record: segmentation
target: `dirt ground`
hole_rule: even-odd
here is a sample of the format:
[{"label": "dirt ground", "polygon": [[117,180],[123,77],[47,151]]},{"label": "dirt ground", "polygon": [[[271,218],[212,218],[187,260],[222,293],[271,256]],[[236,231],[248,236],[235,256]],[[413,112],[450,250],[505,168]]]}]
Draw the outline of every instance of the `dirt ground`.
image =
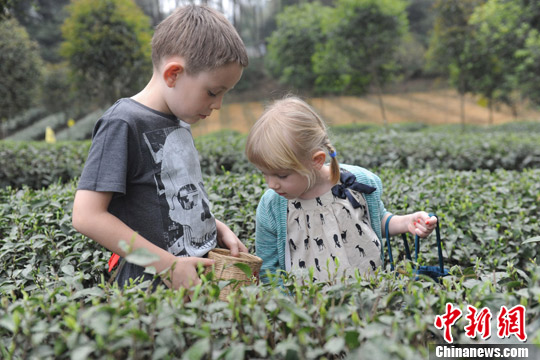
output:
[{"label": "dirt ground", "polygon": [[[412,122],[420,122],[428,124],[457,124],[461,122],[460,113],[460,98],[454,90],[448,89],[435,89],[426,91],[407,91],[387,94],[383,95],[383,99],[386,116],[389,123]],[[311,98],[304,97],[321,115],[329,125],[339,125],[353,123],[365,123],[384,124],[378,100],[374,94],[360,97],[346,96],[341,97]],[[269,101],[232,101],[223,105],[221,111],[216,111],[208,118],[193,126],[192,130],[195,137],[224,129],[232,129],[246,134],[258,117],[262,114],[265,104]],[[522,104],[517,108],[518,114],[516,119],[507,106],[499,105],[495,107],[493,115],[493,123],[498,124],[518,120],[527,120],[540,121],[540,112]],[[472,96],[467,96],[465,103],[465,120],[466,124],[488,125],[489,113],[488,109]],[[270,94],[269,98],[281,98],[285,92],[277,90]]]}]

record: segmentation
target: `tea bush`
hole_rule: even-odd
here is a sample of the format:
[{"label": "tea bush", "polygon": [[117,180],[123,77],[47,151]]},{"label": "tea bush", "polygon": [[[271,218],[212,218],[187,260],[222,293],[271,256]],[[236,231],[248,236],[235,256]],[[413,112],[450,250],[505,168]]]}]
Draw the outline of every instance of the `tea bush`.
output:
[{"label": "tea bush", "polygon": [[43,142],[20,142],[0,141],[0,187],[7,187],[5,186],[17,187],[28,186],[35,189],[39,189],[50,185],[59,182],[65,183],[80,175],[88,154],[90,143],[88,142],[47,144]]},{"label": "tea bush", "polygon": [[84,116],[83,118],[76,120],[74,127],[66,127],[62,129],[56,133],[56,138],[58,141],[75,140],[79,140],[79,141],[91,138],[95,124],[104,113],[104,109],[98,109]]},{"label": "tea bush", "polygon": [[[371,278],[333,279],[326,287],[303,280],[300,272],[282,277],[283,289],[274,283],[249,286],[229,295],[229,302],[219,301],[219,289],[228,284],[213,279],[212,274],[203,277],[203,284],[192,289],[192,302],[184,302],[185,291],[173,291],[160,287],[153,293],[136,283],[122,289],[110,284],[106,266],[110,252],[76,232],[71,226],[71,209],[77,179],[38,190],[26,187],[0,189],[0,355],[6,359],[166,358],[207,359],[361,358],[368,354],[376,354],[377,359],[426,359],[428,343],[442,343],[442,331],[433,327],[434,316],[444,313],[445,303],[450,302],[465,311],[467,306],[487,307],[496,314],[502,305],[510,307],[520,304],[526,306],[527,342],[540,344],[540,267],[537,263],[540,195],[540,169],[520,171],[496,170],[465,171],[434,169],[415,170],[383,168],[378,171],[385,187],[383,199],[388,209],[398,214],[418,209],[435,212],[440,216],[444,247],[445,266],[452,272],[440,285],[427,278],[415,279],[411,264],[401,260],[400,239],[392,239],[400,274],[391,273],[387,266]],[[206,177],[206,183],[215,216],[228,224],[253,252],[255,208],[266,186],[260,174],[225,173]],[[421,260],[428,265],[437,261],[432,236],[421,243]],[[461,344],[478,341],[469,339],[464,333],[465,319],[461,319],[453,328],[455,341]]]},{"label": "tea bush", "polygon": [[362,165],[369,168],[386,167],[409,169],[422,169],[428,167],[435,169],[473,170],[480,169],[493,170],[497,169],[520,170],[527,168],[540,168],[540,134],[495,132],[482,135],[475,133],[460,135],[451,132],[447,133],[442,132],[434,133],[426,132],[396,133],[383,134],[355,133],[344,138],[336,136],[334,140],[335,145],[342,162]]},{"label": "tea bush", "polygon": [[[334,128],[331,139],[338,152],[338,158],[340,162],[359,165],[370,169],[383,168],[420,169],[428,168],[437,169],[471,170],[484,169],[493,170],[497,169],[516,170],[540,167],[540,125],[536,123],[515,123],[508,125],[493,126],[489,128],[467,127],[471,131],[463,134],[458,126],[427,127],[421,124],[404,124],[391,126],[389,131],[373,126],[365,132],[365,125],[353,125]],[[88,141],[66,141],[50,146],[37,142],[25,143],[0,141],[0,186],[9,185],[15,187],[27,185],[37,189],[58,181],[65,182],[80,175],[90,145]],[[199,152],[202,171],[206,176],[222,174],[227,171],[238,173],[253,172],[257,170],[246,160],[244,152],[246,135],[231,131],[223,131],[194,139]],[[66,137],[70,134],[66,132],[61,135]],[[75,132],[71,136],[78,137]]]},{"label": "tea bush", "polygon": [[46,116],[46,111],[44,108],[36,107],[27,110],[24,112],[16,116],[5,121],[5,124],[3,124],[5,132],[9,135],[19,130],[29,126],[37,120]]},{"label": "tea bush", "polygon": [[7,137],[6,139],[11,140],[44,140],[45,136],[46,128],[49,127],[54,130],[63,126],[66,124],[67,118],[64,113],[56,113],[47,116],[16,132]]},{"label": "tea bush", "polygon": [[[468,305],[490,308],[495,317],[501,306],[511,307],[520,304],[526,307],[527,344],[540,344],[540,268],[538,264],[539,244],[540,171],[539,134],[537,125],[525,123],[483,129],[470,127],[464,135],[458,127],[392,126],[389,131],[359,126],[336,128],[332,139],[338,150],[340,161],[358,164],[376,171],[384,185],[383,200],[388,210],[398,214],[421,209],[438,214],[441,224],[445,265],[452,273],[439,284],[428,278],[415,278],[413,265],[403,260],[402,239],[391,239],[399,273],[390,272],[388,264],[373,277],[333,278],[328,285],[313,284],[297,271],[267,284],[248,286],[230,294],[228,302],[219,301],[219,290],[229,283],[213,279],[213,274],[201,275],[203,283],[192,289],[192,302],[185,302],[186,290],[174,291],[161,287],[150,293],[143,284],[134,283],[122,289],[111,283],[106,267],[110,252],[75,231],[71,225],[72,203],[76,185],[91,143],[87,142],[61,142],[57,144],[0,142],[0,357],[4,359],[112,359],[123,358],[146,359],[178,358],[193,359],[357,359],[373,353],[377,359],[428,359],[427,344],[444,342],[441,330],[434,328],[434,316],[442,314],[448,301],[465,312]],[[195,139],[214,215],[229,226],[254,253],[255,209],[265,187],[264,179],[244,158],[245,134],[223,132]],[[513,339],[500,339],[493,335],[488,341],[468,338],[465,334],[465,316],[452,328],[456,343],[510,343]],[[434,235],[421,241],[420,262],[432,265],[437,264]]]}]

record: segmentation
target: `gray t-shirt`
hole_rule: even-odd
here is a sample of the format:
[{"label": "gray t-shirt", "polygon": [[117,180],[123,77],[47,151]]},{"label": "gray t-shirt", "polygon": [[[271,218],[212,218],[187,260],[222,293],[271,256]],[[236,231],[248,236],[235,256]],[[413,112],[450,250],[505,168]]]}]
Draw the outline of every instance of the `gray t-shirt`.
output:
[{"label": "gray t-shirt", "polygon": [[[90,151],[78,185],[79,189],[114,193],[108,210],[147,240],[177,256],[194,256],[201,257],[217,245],[217,233],[215,219],[211,212],[208,197],[203,185],[198,153],[195,147],[189,125],[180,121],[176,117],[153,110],[131,99],[119,99],[98,121],[94,129]],[[135,278],[143,275],[144,268],[126,262],[116,281],[122,284],[130,278]],[[127,242],[131,239],[119,239]]]}]

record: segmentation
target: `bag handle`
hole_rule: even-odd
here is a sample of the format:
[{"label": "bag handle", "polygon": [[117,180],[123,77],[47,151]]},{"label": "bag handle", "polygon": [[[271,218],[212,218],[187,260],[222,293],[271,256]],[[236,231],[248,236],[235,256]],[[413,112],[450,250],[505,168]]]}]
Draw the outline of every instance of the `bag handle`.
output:
[{"label": "bag handle", "polygon": [[[436,237],[438,252],[438,258],[439,266],[441,273],[444,273],[444,265],[443,260],[441,239],[440,234],[439,219],[436,214],[430,213],[429,216],[435,216],[437,219],[435,231],[436,231]],[[387,219],[385,223],[385,230],[386,240],[388,251],[391,269],[392,272],[394,269],[394,265],[393,258],[391,250],[389,230],[389,225],[390,219],[395,215],[391,214]],[[402,236],[404,243],[405,251],[407,259],[412,261],[410,251],[407,240],[407,234],[403,232]],[[419,243],[419,236],[415,234],[415,262],[417,263],[418,259]]]}]

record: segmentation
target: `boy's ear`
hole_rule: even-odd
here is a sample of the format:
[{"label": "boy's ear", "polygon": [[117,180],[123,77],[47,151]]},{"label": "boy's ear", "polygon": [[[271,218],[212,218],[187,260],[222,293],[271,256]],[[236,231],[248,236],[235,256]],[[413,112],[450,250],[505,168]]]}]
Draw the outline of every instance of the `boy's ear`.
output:
[{"label": "boy's ear", "polygon": [[326,153],[322,151],[317,151],[312,155],[312,159],[313,165],[319,171],[324,164],[326,159]]},{"label": "boy's ear", "polygon": [[179,62],[170,62],[165,65],[163,72],[163,76],[164,80],[168,87],[174,87],[177,80],[180,75],[184,70],[184,65]]}]

